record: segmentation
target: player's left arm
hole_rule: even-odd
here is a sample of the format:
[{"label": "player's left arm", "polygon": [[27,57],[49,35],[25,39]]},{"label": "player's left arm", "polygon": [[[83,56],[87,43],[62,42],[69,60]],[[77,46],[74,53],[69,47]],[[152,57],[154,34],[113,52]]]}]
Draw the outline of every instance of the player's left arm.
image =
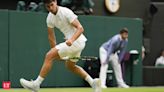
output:
[{"label": "player's left arm", "polygon": [[75,19],[74,19],[72,23],[71,22],[72,26],[74,26],[76,29],[76,31],[72,37],[66,41],[66,44],[69,46],[71,46],[74,41],[84,32],[84,30],[81,24],[77,18]]},{"label": "player's left arm", "polygon": [[123,58],[124,58],[127,47],[128,42],[126,42],[124,46],[120,51],[119,58],[119,62],[122,62]]}]

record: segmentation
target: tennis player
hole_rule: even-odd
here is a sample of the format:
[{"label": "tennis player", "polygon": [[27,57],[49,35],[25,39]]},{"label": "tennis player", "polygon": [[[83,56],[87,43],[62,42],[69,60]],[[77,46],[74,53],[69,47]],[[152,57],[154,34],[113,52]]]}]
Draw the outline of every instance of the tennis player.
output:
[{"label": "tennis player", "polygon": [[[39,89],[41,84],[51,69],[53,64],[54,60],[57,60],[67,56],[72,57],[79,57],[81,53],[85,46],[85,43],[87,40],[83,33],[84,29],[78,20],[77,14],[76,16],[70,9],[63,7],[57,5],[57,1],[55,0],[43,0],[46,7],[49,12],[49,13],[47,17],[48,35],[48,37],[50,44],[51,48],[48,52],[45,57],[44,63],[40,72],[39,76],[33,81],[29,81],[22,78],[20,80],[21,85],[25,88],[30,90],[33,92],[38,92]],[[84,79],[90,84],[94,91],[95,92],[101,92],[101,90],[100,79],[96,78],[95,79],[91,78],[92,77],[79,66],[75,63],[79,60],[69,60],[65,62],[65,63],[68,69],[74,73],[81,76]],[[54,29],[55,27],[59,29],[64,34],[66,41],[57,45],[56,46],[56,41],[54,33]]]}]

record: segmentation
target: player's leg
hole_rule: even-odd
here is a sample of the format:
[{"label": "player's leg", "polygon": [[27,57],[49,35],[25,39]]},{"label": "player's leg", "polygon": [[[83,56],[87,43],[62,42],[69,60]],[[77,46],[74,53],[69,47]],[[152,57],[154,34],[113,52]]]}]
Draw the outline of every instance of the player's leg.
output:
[{"label": "player's leg", "polygon": [[76,65],[76,62],[68,61],[65,63],[67,68],[74,73],[81,76],[81,77],[87,81],[90,85],[90,86],[94,88],[94,92],[101,92],[101,88],[99,87],[101,87],[100,83],[101,85],[100,81],[101,82],[98,78],[94,79],[82,68],[80,66]]},{"label": "player's leg", "polygon": [[[82,68],[80,66],[76,65],[76,62],[68,61],[66,62],[65,63],[66,67],[71,71],[76,74],[79,75],[81,76],[79,77],[83,77],[82,78],[87,80],[90,85],[94,84],[93,83],[93,80],[89,74]],[[88,78],[88,79],[85,78],[89,77]]]},{"label": "player's leg", "polygon": [[59,59],[58,50],[59,49],[53,48],[46,54],[45,58],[42,68],[39,75],[35,81],[28,81],[22,78],[20,80],[21,85],[25,88],[29,89],[35,92],[37,92],[39,90],[40,86],[40,85],[51,69],[53,64],[53,60],[55,59]]},{"label": "player's leg", "polygon": [[[89,83],[94,90],[94,92],[101,92],[100,81],[100,79],[93,79],[84,69],[77,65],[76,66],[76,62],[79,60],[70,60],[65,63],[67,68],[74,73],[78,75],[79,75]],[[80,57],[81,53],[85,46],[85,42],[77,41],[75,42],[74,42],[73,46],[70,48],[69,49],[70,52],[67,54],[70,55],[72,57]]]},{"label": "player's leg", "polygon": [[111,64],[113,68],[115,76],[117,81],[118,87],[125,88],[129,88],[129,86],[125,84],[124,80],[123,79],[122,74],[121,65],[119,61],[118,56],[117,54],[112,54],[110,57],[111,61],[110,59],[111,63]]},{"label": "player's leg", "polygon": [[[76,62],[79,60],[70,60],[66,62],[65,63],[66,67],[71,71],[74,73],[78,75],[84,79],[92,86],[93,82],[93,80],[89,74],[82,68],[80,66],[76,65]],[[69,51],[72,51],[68,53],[72,58],[73,56],[76,57],[80,57],[82,51],[85,46],[85,42],[84,44],[74,46],[71,48],[69,48]],[[74,53],[71,52],[74,51]]]},{"label": "player's leg", "polygon": [[102,64],[106,61],[107,55],[107,53],[103,47],[100,47],[99,51],[100,61],[101,62],[100,73],[99,77],[101,80],[101,87],[103,88],[107,88],[106,83],[106,77],[107,75],[106,72],[107,74],[108,64],[104,64],[106,65]]},{"label": "player's leg", "polygon": [[58,49],[54,48],[53,48],[46,54],[45,58],[44,63],[40,72],[39,76],[42,76],[40,77],[45,78],[51,69],[53,65],[53,60],[56,59],[60,59],[60,57],[58,53]]}]

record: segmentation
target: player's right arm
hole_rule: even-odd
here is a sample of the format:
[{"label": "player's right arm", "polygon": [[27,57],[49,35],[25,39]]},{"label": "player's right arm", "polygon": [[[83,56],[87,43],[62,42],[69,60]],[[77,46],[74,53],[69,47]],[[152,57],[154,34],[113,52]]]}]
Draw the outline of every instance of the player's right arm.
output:
[{"label": "player's right arm", "polygon": [[55,47],[56,45],[56,40],[54,30],[54,28],[52,28],[48,27],[48,38],[51,48]]},{"label": "player's right arm", "polygon": [[47,17],[47,20],[46,21],[48,29],[47,28],[48,32],[48,38],[51,48],[55,47],[56,45],[56,41],[54,29],[55,27],[54,23],[52,19],[53,19],[53,16],[50,12]]}]

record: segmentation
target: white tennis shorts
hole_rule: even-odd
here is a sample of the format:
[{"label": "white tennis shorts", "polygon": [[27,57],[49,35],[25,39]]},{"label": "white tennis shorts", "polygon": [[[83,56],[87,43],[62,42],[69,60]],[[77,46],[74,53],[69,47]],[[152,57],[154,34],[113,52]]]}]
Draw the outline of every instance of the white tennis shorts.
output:
[{"label": "white tennis shorts", "polygon": [[[85,41],[81,41],[77,40],[74,42],[73,43],[71,46],[69,46],[64,42],[57,45],[56,48],[58,49],[58,53],[61,59],[62,58],[67,56],[70,57],[80,57],[81,53],[85,46]],[[70,60],[73,62],[77,62],[79,60],[72,60],[74,59]]]}]

